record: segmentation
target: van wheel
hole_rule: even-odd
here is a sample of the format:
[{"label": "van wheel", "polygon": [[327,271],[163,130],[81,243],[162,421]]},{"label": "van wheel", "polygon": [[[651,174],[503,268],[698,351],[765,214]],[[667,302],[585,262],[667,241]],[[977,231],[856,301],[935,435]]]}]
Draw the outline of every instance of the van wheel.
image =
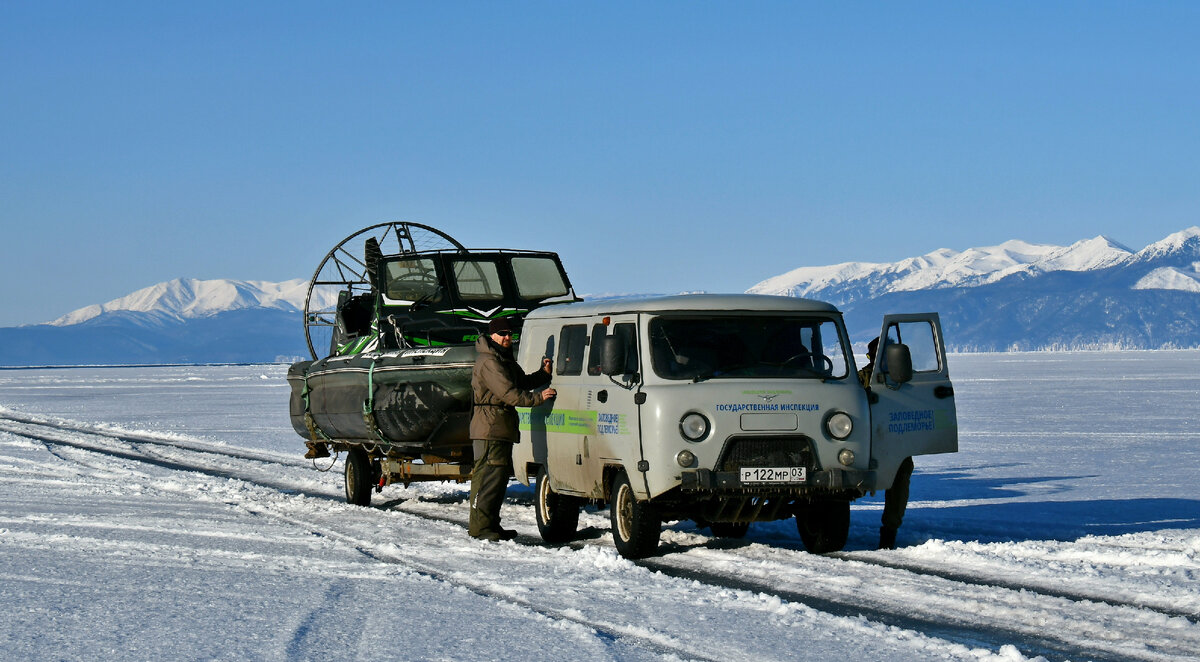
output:
[{"label": "van wheel", "polygon": [[848,537],[850,518],[850,501],[846,499],[833,499],[813,502],[804,507],[796,513],[797,530],[807,551],[814,554],[823,554],[842,550]]},{"label": "van wheel", "polygon": [[536,481],[536,518],[539,531],[543,540],[550,543],[570,542],[575,536],[583,500],[577,497],[555,493],[551,487],[548,473],[545,467],[540,467]]},{"label": "van wheel", "polygon": [[622,471],[615,476],[612,488],[610,507],[610,516],[612,532],[617,551],[625,558],[636,559],[650,555],[656,551],[661,533],[661,519],[649,502],[641,502],[637,500],[626,473]]},{"label": "van wheel", "polygon": [[710,532],[717,538],[739,539],[745,537],[751,524],[747,522],[740,523],[720,522],[709,523]]},{"label": "van wheel", "polygon": [[345,462],[345,485],[347,502],[354,505],[370,506],[371,493],[374,486],[372,481],[373,473],[372,463],[366,451],[360,447],[354,447],[349,450]]}]

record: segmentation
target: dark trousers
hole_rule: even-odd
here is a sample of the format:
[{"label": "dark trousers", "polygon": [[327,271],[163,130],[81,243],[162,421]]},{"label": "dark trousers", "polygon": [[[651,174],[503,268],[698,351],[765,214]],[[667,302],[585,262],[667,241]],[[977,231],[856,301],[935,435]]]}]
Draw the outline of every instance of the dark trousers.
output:
[{"label": "dark trousers", "polygon": [[883,528],[895,530],[900,527],[904,516],[909,498],[910,479],[915,466],[910,456],[900,464],[892,486],[885,491],[884,508],[881,520]]},{"label": "dark trousers", "polygon": [[[512,442],[490,440],[486,441],[476,440],[477,451],[471,477],[469,534],[474,537],[489,531],[500,532],[500,511],[510,477],[513,473],[512,464]],[[477,450],[481,444],[483,449]]]}]

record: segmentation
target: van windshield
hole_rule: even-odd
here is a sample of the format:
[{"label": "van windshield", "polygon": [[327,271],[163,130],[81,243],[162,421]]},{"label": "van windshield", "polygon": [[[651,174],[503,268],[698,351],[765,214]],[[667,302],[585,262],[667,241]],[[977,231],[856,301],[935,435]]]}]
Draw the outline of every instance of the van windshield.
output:
[{"label": "van windshield", "polygon": [[833,319],[795,316],[707,316],[703,317],[665,316],[652,320],[650,326],[650,346],[654,372],[662,378],[700,381],[717,378],[845,378],[850,370],[839,325]]}]

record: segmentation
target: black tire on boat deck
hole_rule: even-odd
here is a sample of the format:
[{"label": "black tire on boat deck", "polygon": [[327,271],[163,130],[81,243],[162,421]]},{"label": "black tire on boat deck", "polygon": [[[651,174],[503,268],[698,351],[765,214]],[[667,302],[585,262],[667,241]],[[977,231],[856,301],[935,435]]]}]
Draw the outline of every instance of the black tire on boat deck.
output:
[{"label": "black tire on boat deck", "polygon": [[358,446],[348,452],[345,462],[345,485],[347,502],[354,505],[369,506],[373,487],[373,479],[372,463],[366,451]]}]

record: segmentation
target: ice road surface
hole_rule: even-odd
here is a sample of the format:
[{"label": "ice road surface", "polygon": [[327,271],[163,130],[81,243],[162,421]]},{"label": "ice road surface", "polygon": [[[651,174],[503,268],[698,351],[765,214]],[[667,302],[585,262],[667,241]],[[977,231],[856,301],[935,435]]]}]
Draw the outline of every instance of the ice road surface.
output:
[{"label": "ice road surface", "polygon": [[543,545],[537,535],[529,488],[512,483],[504,509],[505,523],[522,533],[516,542],[480,543],[466,537],[466,485],[438,484],[386,487],[367,509],[344,504],[340,462],[325,474],[313,469],[288,421],[285,366],[243,366],[0,370],[0,659],[501,660],[1020,660],[1195,660],[1200,651],[1200,351],[960,355],[950,357],[959,408],[960,454],[917,458],[910,506],[896,551],[875,552],[882,495],[855,502],[847,550],[823,557],[804,553],[792,520],[754,525],[745,540],[721,540],[687,522],[667,525],[660,555],[636,564],[615,554],[605,510],[585,510],[578,542],[563,546]]}]

